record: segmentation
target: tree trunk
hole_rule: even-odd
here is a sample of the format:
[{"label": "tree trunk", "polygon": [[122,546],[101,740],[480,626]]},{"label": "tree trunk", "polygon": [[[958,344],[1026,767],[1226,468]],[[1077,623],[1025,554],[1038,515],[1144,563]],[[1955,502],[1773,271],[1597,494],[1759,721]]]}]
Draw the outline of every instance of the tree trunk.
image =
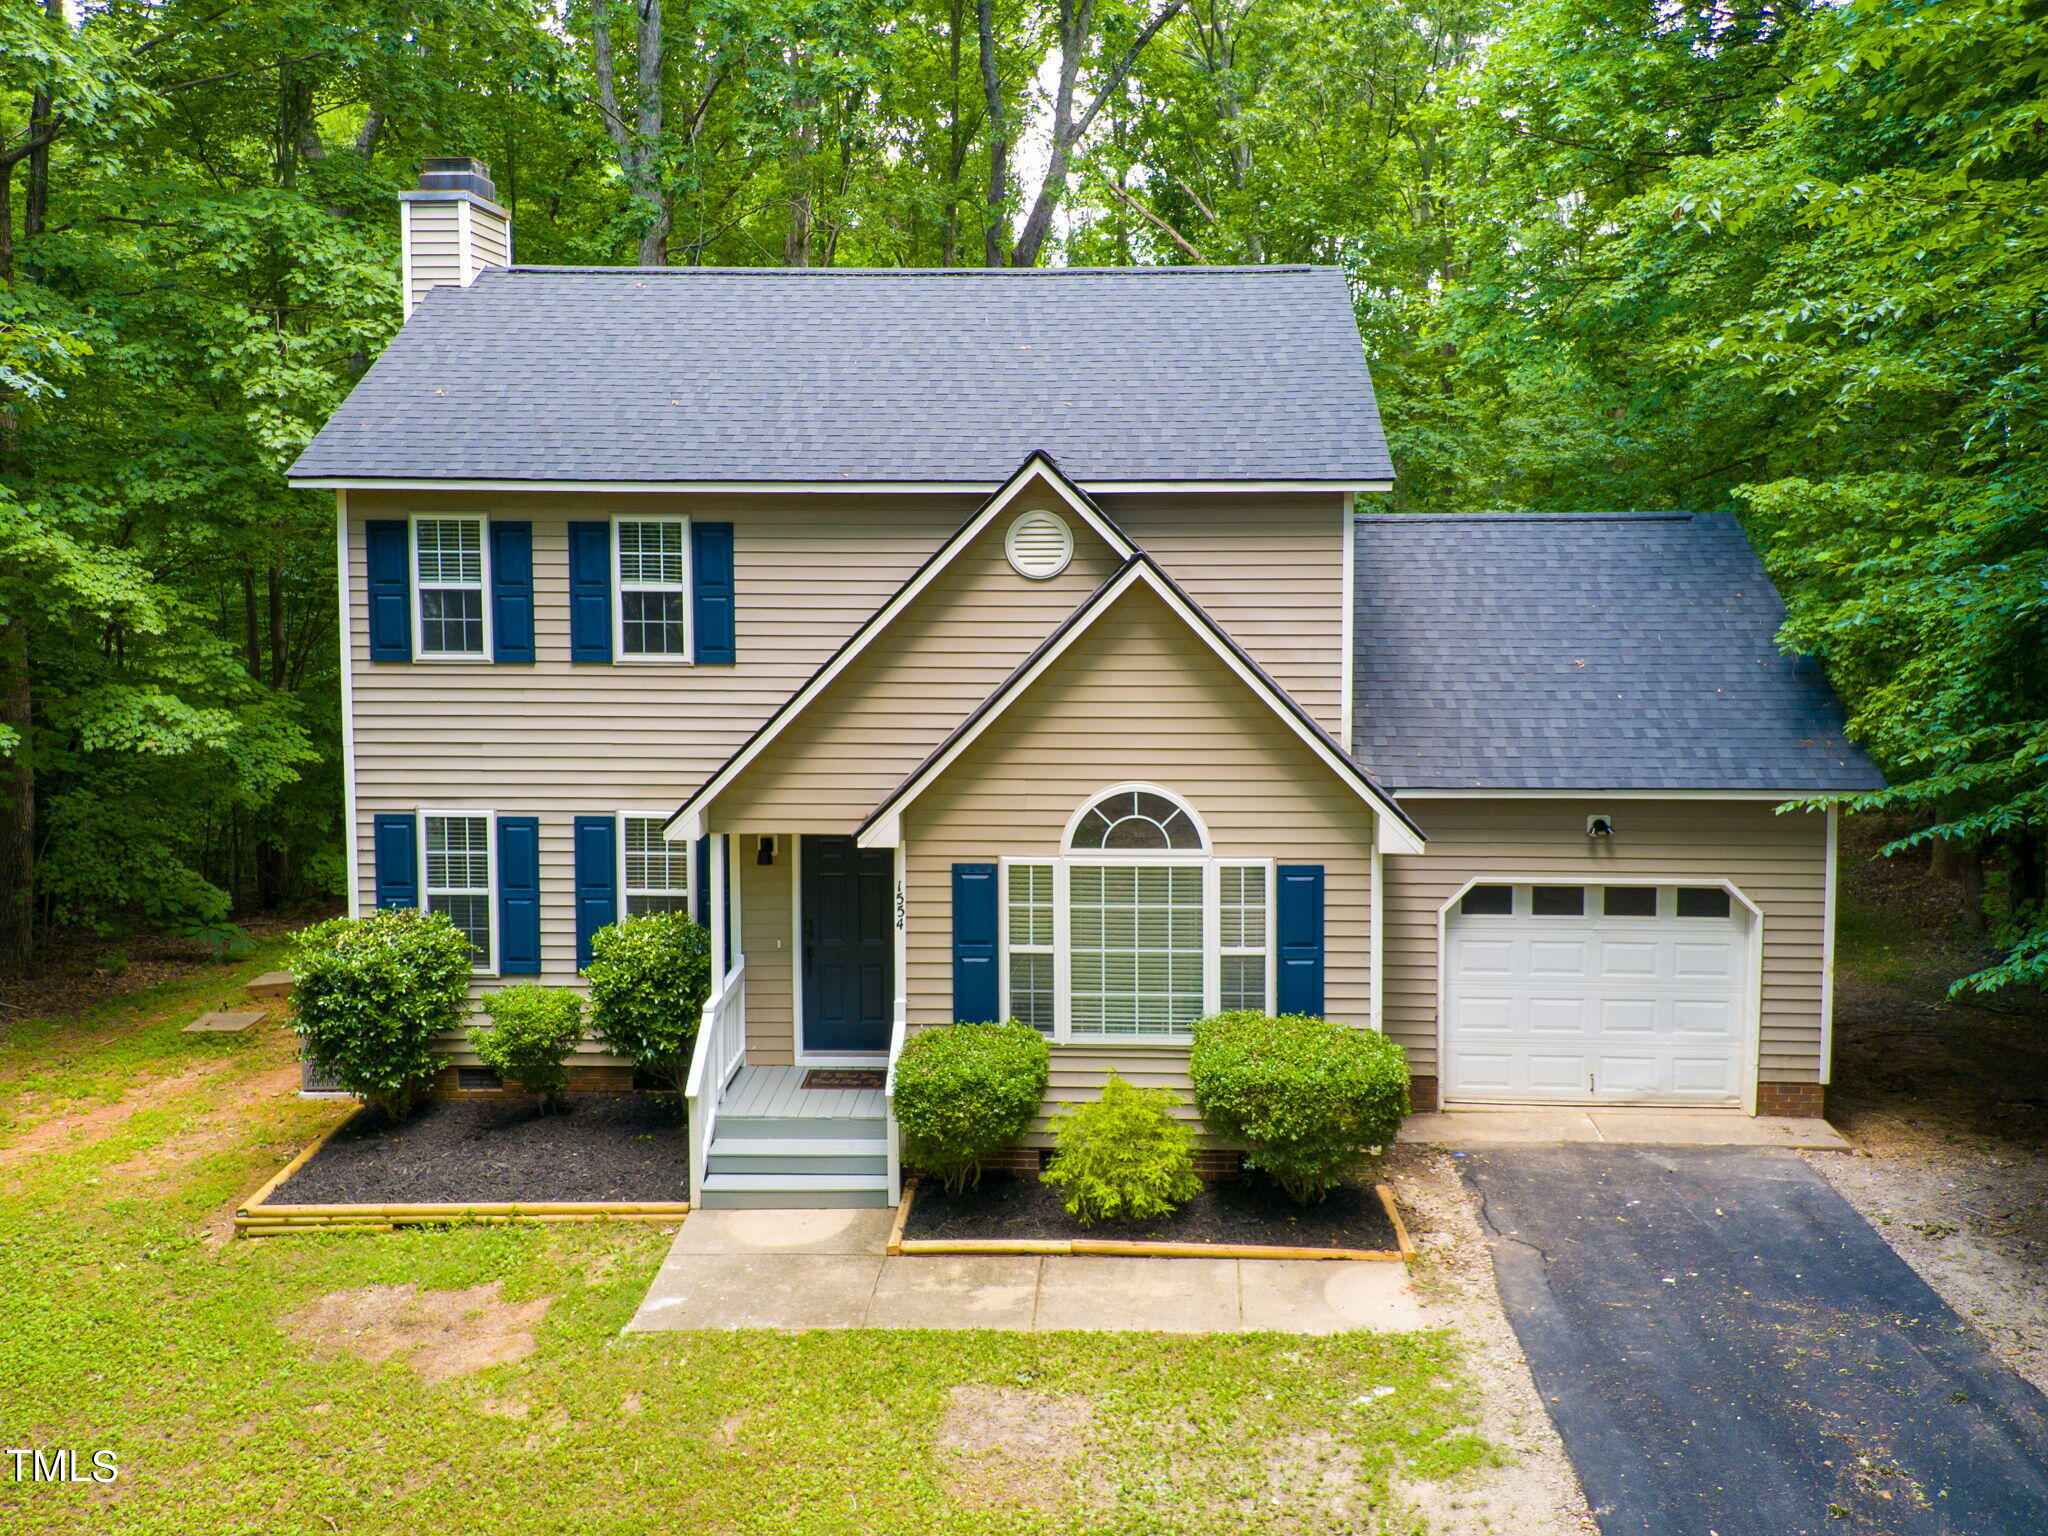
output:
[{"label": "tree trunk", "polygon": [[959,179],[965,151],[960,109],[960,75],[962,59],[962,31],[964,24],[964,0],[951,0],[949,36],[949,77],[948,142],[946,193],[940,240],[940,266],[950,268],[956,265],[958,253]]},{"label": "tree trunk", "polygon": [[996,50],[992,10],[993,0],[976,0],[981,71],[989,131],[990,166],[985,209],[984,266],[997,267],[1005,265],[1008,189],[1008,128],[1003,109],[1002,92]]},{"label": "tree trunk", "polygon": [[1962,850],[1960,875],[1962,915],[1966,931],[1980,940],[1988,934],[1989,922],[1985,907],[1985,859],[1981,846]]},{"label": "tree trunk", "polygon": [[[30,751],[32,696],[26,618],[18,614],[0,621],[0,725],[11,733],[16,745],[0,760],[0,974],[20,975],[27,972],[33,960],[35,869],[36,782]],[[11,455],[12,443],[1,445]]]}]

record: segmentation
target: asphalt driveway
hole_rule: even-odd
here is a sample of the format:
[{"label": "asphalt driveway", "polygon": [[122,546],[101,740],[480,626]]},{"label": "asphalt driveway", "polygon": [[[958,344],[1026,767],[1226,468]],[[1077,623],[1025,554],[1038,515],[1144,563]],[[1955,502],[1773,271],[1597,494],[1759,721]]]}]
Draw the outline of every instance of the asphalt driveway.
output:
[{"label": "asphalt driveway", "polygon": [[1988,1354],[1980,1340],[1817,1173],[1789,1151],[1563,1144],[1458,1154],[1492,1245],[1502,1299],[1605,1536],[2037,1536],[2048,1531],[2048,1400]]}]

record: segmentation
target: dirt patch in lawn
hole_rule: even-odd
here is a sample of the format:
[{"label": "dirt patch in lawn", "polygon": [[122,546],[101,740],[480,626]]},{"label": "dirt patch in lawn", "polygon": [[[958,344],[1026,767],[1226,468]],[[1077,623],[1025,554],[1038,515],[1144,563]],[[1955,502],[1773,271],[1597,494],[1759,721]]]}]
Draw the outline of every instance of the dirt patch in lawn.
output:
[{"label": "dirt patch in lawn", "polygon": [[301,1079],[300,1068],[295,1064],[265,1071],[235,1084],[236,1105],[207,1111],[156,1144],[138,1152],[103,1176],[108,1186],[148,1195],[168,1194],[182,1183],[193,1165],[207,1156],[246,1144],[249,1131],[248,1106],[263,1103],[296,1091]]},{"label": "dirt patch in lawn", "polygon": [[687,1141],[672,1098],[628,1094],[572,1095],[564,1112],[542,1115],[532,1099],[427,1101],[401,1122],[369,1108],[357,1114],[265,1203],[272,1205],[634,1201],[675,1202],[688,1199]]},{"label": "dirt patch in lawn", "polygon": [[0,1150],[0,1170],[34,1158],[103,1138],[143,1110],[153,1108],[204,1082],[233,1063],[236,1058],[223,1056],[204,1060],[175,1075],[132,1087],[115,1100],[95,1103],[89,1107],[50,1116],[32,1125],[24,1134]]},{"label": "dirt patch in lawn", "polygon": [[1025,1505],[1045,1510],[1070,1501],[1076,1492],[1072,1468],[1085,1450],[1095,1408],[1088,1399],[1076,1396],[1063,1397],[1004,1387],[970,1384],[951,1389],[936,1441],[943,1485],[953,1498],[978,1507]]},{"label": "dirt patch in lawn", "polygon": [[1420,1256],[1410,1271],[1429,1326],[1453,1329],[1464,1344],[1464,1368],[1477,1390],[1478,1433],[1508,1457],[1505,1465],[1444,1482],[1403,1481],[1394,1492],[1426,1518],[1432,1536],[1581,1536],[1598,1531],[1497,1294],[1491,1256],[1453,1155],[1429,1146],[1400,1145],[1387,1154],[1385,1170]]},{"label": "dirt patch in lawn", "polygon": [[324,1356],[352,1355],[374,1364],[398,1358],[431,1384],[530,1356],[536,1348],[534,1331],[557,1298],[550,1295],[516,1305],[500,1299],[501,1282],[495,1281],[462,1290],[421,1290],[417,1285],[375,1286],[330,1293],[280,1319],[283,1329]]},{"label": "dirt patch in lawn", "polygon": [[1171,1216],[1151,1221],[1116,1221],[1085,1226],[1065,1212],[1061,1191],[1035,1178],[1006,1173],[985,1173],[978,1186],[950,1195],[934,1180],[919,1183],[902,1236],[908,1239],[946,1241],[1006,1241],[1086,1239],[1394,1251],[1398,1238],[1374,1189],[1363,1182],[1346,1183],[1316,1205],[1297,1205],[1267,1181],[1252,1176],[1206,1184],[1199,1195]]}]

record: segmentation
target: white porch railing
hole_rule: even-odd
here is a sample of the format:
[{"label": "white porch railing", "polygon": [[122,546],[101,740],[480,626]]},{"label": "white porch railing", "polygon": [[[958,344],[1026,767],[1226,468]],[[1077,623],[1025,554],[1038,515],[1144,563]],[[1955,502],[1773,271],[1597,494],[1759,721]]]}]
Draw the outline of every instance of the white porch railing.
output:
[{"label": "white porch railing", "polygon": [[899,999],[890,1035],[884,1088],[887,1148],[888,1199],[891,1206],[900,1205],[902,1197],[901,1134],[894,1110],[897,1065],[907,1038],[906,1010]]},{"label": "white porch railing", "polygon": [[689,1151],[690,1200],[693,1208],[701,1204],[703,1182],[720,1097],[745,1060],[746,1021],[745,994],[745,956],[740,957],[705,1004],[686,1087]]}]

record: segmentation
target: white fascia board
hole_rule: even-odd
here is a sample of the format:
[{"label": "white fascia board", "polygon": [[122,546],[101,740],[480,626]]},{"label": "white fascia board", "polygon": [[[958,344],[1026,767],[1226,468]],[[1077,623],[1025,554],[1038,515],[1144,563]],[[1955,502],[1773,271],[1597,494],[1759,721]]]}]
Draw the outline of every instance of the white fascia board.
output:
[{"label": "white fascia board", "polygon": [[900,838],[901,812],[950,768],[955,761],[1085,633],[1135,585],[1142,584],[1157,594],[1268,707],[1373,810],[1377,820],[1376,841],[1385,851],[1420,854],[1426,845],[1362,777],[1357,765],[1342,757],[1321,734],[1306,725],[1238,655],[1146,564],[1136,563],[1101,591],[1074,623],[1037,657],[1026,673],[1012,679],[973,724],[894,792],[856,841],[862,847],[891,846]]},{"label": "white fascia board", "polygon": [[1845,796],[1861,791],[1816,789],[1784,790],[1692,789],[1606,789],[1592,787],[1537,789],[1410,789],[1391,792],[1398,802],[1434,800],[1556,799],[1741,801],[1777,803],[1809,799]]},{"label": "white fascia board", "polygon": [[[515,492],[771,494],[943,494],[988,495],[1003,490],[1010,482],[920,481],[839,481],[707,480],[601,481],[415,477],[287,476],[288,485],[296,489]],[[1373,493],[1391,491],[1393,482],[1258,481],[1158,481],[1150,482],[1070,482],[1088,495],[1233,493]]]},{"label": "white fascia board", "polygon": [[[686,800],[669,826],[689,814],[701,822],[704,809],[742,772],[915,600],[1001,512],[1031,479],[1041,478],[1051,485],[1075,512],[1124,561],[1138,552],[1128,537],[1071,491],[1060,472],[1041,455],[1033,454],[1000,492],[954,533],[912,577],[845,644],[717,773]],[[860,846],[895,846],[891,843]]]}]

